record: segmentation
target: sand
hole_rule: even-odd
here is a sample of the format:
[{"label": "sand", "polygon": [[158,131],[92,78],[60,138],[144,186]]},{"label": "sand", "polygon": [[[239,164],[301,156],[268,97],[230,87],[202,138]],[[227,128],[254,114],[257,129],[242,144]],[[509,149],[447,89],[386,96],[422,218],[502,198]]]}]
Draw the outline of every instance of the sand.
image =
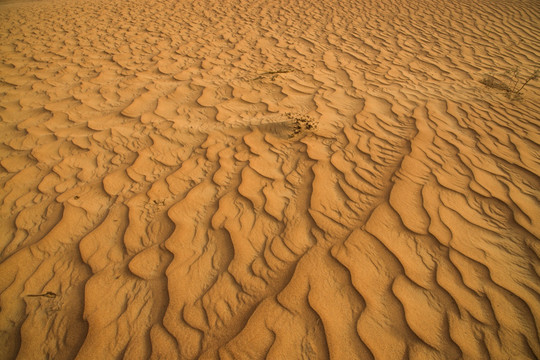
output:
[{"label": "sand", "polygon": [[504,86],[485,86],[486,77],[511,87],[523,84],[540,63],[540,6],[537,0],[379,0],[253,0],[46,0],[0,4],[0,359],[531,359],[540,358],[540,81],[532,80],[517,94],[507,94]]}]

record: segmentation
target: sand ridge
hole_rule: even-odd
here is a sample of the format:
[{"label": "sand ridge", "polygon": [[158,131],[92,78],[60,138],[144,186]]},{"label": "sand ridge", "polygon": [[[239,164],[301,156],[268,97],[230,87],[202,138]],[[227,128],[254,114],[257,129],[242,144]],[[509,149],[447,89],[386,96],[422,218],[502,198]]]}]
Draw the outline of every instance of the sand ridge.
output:
[{"label": "sand ridge", "polygon": [[540,357],[539,237],[540,90],[538,81],[527,84],[519,100],[510,100],[503,92],[480,83],[488,73],[510,83],[512,70],[519,65],[521,82],[540,62],[540,9],[535,1],[285,1],[53,0],[0,5],[0,184],[0,351],[6,359],[94,359],[98,358],[153,359],[532,359]]}]

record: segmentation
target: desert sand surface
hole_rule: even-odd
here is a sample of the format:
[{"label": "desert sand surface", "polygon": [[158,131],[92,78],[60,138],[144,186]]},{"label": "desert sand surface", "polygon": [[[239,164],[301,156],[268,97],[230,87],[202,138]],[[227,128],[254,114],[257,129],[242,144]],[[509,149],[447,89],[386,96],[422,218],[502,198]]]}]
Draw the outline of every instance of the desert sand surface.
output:
[{"label": "desert sand surface", "polygon": [[47,0],[19,2],[10,1],[0,4],[0,359],[535,359],[540,357],[540,81],[532,80],[517,94],[504,91],[505,86],[485,86],[485,79],[511,88],[522,85],[540,64],[540,3],[536,0],[339,0],[196,0]]}]

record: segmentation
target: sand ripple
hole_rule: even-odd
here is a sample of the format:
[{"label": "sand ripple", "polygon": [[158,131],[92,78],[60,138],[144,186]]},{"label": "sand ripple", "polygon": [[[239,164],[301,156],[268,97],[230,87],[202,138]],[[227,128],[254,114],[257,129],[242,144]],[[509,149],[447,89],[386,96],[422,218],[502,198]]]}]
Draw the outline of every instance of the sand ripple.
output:
[{"label": "sand ripple", "polygon": [[53,1],[0,4],[0,352],[5,359],[286,359],[534,359],[540,357],[540,191],[540,90],[534,81],[524,87],[520,100],[511,100],[501,91],[479,83],[488,73],[510,83],[513,68],[519,66],[521,80],[540,64],[540,10],[534,1],[256,1],[70,1]]}]

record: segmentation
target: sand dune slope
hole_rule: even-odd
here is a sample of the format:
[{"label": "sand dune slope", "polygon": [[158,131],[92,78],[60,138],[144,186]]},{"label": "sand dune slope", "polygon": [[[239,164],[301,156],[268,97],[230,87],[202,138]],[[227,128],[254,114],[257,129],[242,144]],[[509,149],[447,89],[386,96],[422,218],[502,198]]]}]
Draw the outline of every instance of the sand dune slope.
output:
[{"label": "sand dune slope", "polygon": [[499,87],[482,85],[487,76],[509,86],[520,85],[540,64],[540,8],[535,0],[423,1],[149,0],[49,0],[0,5],[0,355],[4,359],[533,359],[540,357],[540,83],[533,80],[513,100]]}]

